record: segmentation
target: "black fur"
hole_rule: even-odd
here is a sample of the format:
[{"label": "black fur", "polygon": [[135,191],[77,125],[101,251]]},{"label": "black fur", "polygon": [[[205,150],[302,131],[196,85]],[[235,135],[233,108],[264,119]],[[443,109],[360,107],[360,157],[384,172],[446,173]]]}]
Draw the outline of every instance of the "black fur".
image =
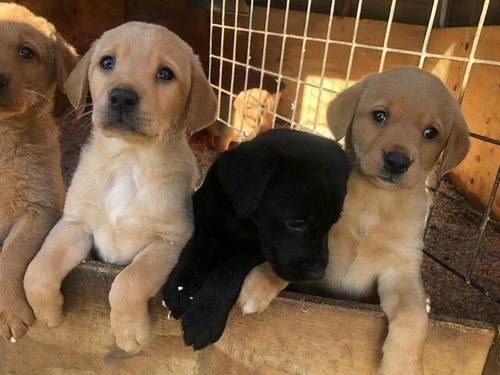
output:
[{"label": "black fur", "polygon": [[318,136],[286,129],[275,129],[220,155],[210,169],[203,184],[194,195],[195,231],[184,249],[163,290],[164,300],[175,318],[181,317],[185,343],[197,350],[217,341],[223,333],[229,313],[237,299],[244,279],[253,267],[265,261],[271,262],[274,270],[280,277],[293,282],[299,282],[322,278],[328,261],[327,240],[328,230],[339,217],[344,199],[349,168],[345,154],[335,142]]}]

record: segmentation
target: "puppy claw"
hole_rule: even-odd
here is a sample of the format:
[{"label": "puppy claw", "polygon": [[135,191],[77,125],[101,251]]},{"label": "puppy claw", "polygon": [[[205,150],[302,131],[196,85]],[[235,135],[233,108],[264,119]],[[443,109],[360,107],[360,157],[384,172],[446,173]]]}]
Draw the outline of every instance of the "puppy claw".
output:
[{"label": "puppy claw", "polygon": [[25,336],[29,328],[34,322],[34,316],[32,311],[28,304],[22,300],[16,298],[11,301],[13,302],[0,305],[0,336],[6,340],[11,342],[15,342]]},{"label": "puppy claw", "polygon": [[44,325],[48,328],[53,328],[57,327],[61,324],[63,319],[62,306],[52,306],[48,305],[41,309],[35,309],[35,314],[37,321]]},{"label": "puppy claw", "polygon": [[10,323],[11,328],[12,336],[10,341],[13,343],[25,336],[29,329],[28,325],[26,322],[22,321],[17,321],[15,322],[11,322],[11,325]]}]

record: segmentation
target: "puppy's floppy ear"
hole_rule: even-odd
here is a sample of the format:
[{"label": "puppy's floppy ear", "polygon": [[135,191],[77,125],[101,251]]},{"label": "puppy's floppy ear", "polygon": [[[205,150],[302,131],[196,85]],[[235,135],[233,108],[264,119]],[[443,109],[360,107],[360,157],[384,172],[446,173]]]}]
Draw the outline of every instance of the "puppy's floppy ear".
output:
[{"label": "puppy's floppy ear", "polygon": [[450,134],[444,149],[441,164],[441,175],[444,175],[457,166],[466,156],[468,152],[470,144],[469,137],[469,132],[464,118],[457,104],[456,108]]},{"label": "puppy's floppy ear", "polygon": [[265,108],[270,111],[274,111],[274,108],[277,102],[279,103],[280,98],[282,93],[278,92],[277,93],[269,95],[266,99],[265,102]]},{"label": "puppy's floppy ear", "polygon": [[79,58],[73,46],[72,46],[58,33],[56,33],[55,50],[55,75],[57,83],[59,90],[64,91],[64,84],[69,75],[77,63]]},{"label": "puppy's floppy ear", "polygon": [[239,146],[223,153],[216,160],[218,175],[224,192],[232,204],[238,218],[249,218],[260,202],[264,194],[268,184],[276,170],[278,165],[277,161],[270,157],[265,150],[259,150],[258,154],[255,150],[249,150],[244,143]]},{"label": "puppy's floppy ear", "polygon": [[345,90],[336,97],[329,105],[327,111],[327,123],[334,136],[337,141],[342,139],[346,134],[348,129],[351,125],[353,119],[361,96],[365,88],[369,77],[366,78]]},{"label": "puppy's floppy ear", "polygon": [[84,110],[86,105],[89,89],[88,77],[90,64],[95,47],[95,42],[81,59],[71,73],[64,85],[64,90],[70,102],[76,111],[76,118],[80,117]]},{"label": "puppy's floppy ear", "polygon": [[200,62],[196,55],[191,62],[191,86],[188,101],[186,107],[186,126],[189,133],[191,134],[204,128],[212,124],[215,120],[217,108],[217,98],[204,72]]}]

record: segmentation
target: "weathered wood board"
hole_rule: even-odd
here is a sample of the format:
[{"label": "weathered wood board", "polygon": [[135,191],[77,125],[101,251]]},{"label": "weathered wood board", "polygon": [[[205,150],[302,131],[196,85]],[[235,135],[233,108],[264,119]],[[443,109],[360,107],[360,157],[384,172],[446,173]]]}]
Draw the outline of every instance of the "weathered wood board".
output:
[{"label": "weathered wood board", "polygon": [[[0,374],[49,374],[53,375],[84,374],[267,374],[373,374],[380,358],[380,350],[386,330],[384,315],[373,306],[288,294],[278,298],[266,312],[253,316],[242,316],[238,310],[234,310],[222,339],[214,346],[202,351],[194,352],[183,345],[178,322],[169,319],[158,298],[151,302],[151,310],[154,321],[154,337],[145,351],[135,356],[128,356],[116,349],[109,327],[109,310],[107,295],[111,282],[118,269],[89,261],[75,269],[64,283],[63,290],[65,297],[65,318],[62,326],[51,330],[35,326],[24,339],[14,344],[4,342],[0,343]],[[425,366],[427,374],[481,374],[494,333],[493,327],[473,322],[451,322],[432,319],[425,352]]]}]

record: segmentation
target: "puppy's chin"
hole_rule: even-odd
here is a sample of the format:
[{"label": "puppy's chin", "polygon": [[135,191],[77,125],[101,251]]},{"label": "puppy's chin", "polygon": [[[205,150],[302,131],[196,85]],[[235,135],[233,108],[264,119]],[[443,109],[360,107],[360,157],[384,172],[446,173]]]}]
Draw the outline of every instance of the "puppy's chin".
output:
[{"label": "puppy's chin", "polygon": [[140,139],[144,138],[148,136],[145,132],[141,130],[140,124],[134,119],[120,118],[114,118],[111,116],[101,116],[103,117],[93,119],[93,123],[95,127],[99,129],[103,136],[108,137],[119,138],[123,138],[133,140]]},{"label": "puppy's chin", "polygon": [[284,266],[280,265],[271,263],[273,270],[278,276],[287,281],[294,283],[301,283],[309,281],[318,280],[322,279],[324,277],[325,271],[321,272],[317,272],[313,275],[310,273],[302,271],[294,268],[296,267]]},{"label": "puppy's chin", "polygon": [[417,183],[416,179],[409,176],[408,172],[400,175],[391,175],[381,167],[371,168],[367,166],[360,162],[360,172],[369,179],[369,181],[378,187],[385,189],[410,189],[414,187]]}]

